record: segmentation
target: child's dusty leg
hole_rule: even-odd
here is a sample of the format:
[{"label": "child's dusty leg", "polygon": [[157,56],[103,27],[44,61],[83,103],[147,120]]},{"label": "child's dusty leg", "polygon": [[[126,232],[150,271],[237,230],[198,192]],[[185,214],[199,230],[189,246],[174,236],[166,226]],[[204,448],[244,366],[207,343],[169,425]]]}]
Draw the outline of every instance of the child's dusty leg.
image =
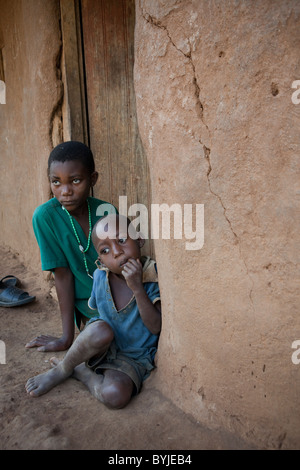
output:
[{"label": "child's dusty leg", "polygon": [[97,374],[90,369],[83,363],[76,367],[73,373],[73,377],[82,382],[88,389],[93,396],[109,408],[119,409],[125,407],[130,401],[132,394],[134,385],[130,377],[120,371],[110,370],[105,370],[103,374]]},{"label": "child's dusty leg", "polygon": [[34,397],[39,396],[47,392],[57,385],[65,380],[72,375],[74,368],[97,354],[101,354],[105,352],[109,346],[113,338],[113,333],[110,327],[106,322],[98,321],[87,326],[78,336],[62,361],[58,363],[56,367],[44,373],[29,379],[25,387],[28,393]]}]

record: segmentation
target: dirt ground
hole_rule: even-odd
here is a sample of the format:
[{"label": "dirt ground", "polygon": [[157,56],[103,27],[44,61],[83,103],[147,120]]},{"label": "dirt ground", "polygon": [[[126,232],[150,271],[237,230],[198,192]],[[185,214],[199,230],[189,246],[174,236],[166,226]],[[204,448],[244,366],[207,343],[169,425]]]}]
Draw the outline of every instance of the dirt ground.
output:
[{"label": "dirt ground", "polygon": [[[23,346],[34,337],[41,333],[57,335],[61,332],[60,318],[57,301],[49,295],[48,286],[41,282],[40,265],[35,272],[20,263],[17,255],[7,250],[0,250],[1,261],[0,278],[12,273],[21,280],[23,289],[36,296],[36,301],[21,307],[11,308],[0,308],[0,338],[6,344],[6,364],[0,364],[1,391],[0,396],[0,450],[241,450],[250,449],[248,445],[236,437],[222,430],[214,431],[208,429],[177,408],[157,390],[153,386],[151,376],[145,383],[142,391],[124,410],[108,410],[89,394],[88,390],[79,382],[71,378],[41,397],[32,398],[27,395],[24,386],[28,378],[49,369],[49,359],[55,354],[38,352],[36,349],[27,349]],[[55,355],[63,358],[64,352]]]}]

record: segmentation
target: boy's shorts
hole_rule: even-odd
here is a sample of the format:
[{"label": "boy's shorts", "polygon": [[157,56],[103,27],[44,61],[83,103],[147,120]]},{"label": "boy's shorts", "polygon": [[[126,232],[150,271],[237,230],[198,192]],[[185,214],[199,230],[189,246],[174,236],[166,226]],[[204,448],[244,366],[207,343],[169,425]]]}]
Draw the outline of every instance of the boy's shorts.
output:
[{"label": "boy's shorts", "polygon": [[[135,386],[133,393],[134,396],[139,393],[141,389],[144,379],[148,377],[149,371],[144,367],[140,364],[135,361],[131,358],[116,350],[114,342],[112,342],[110,346],[106,352],[100,357],[94,357],[85,362],[86,366],[92,370],[97,374],[102,374],[104,370],[108,369],[120,371],[124,373],[131,378]],[[86,325],[86,326],[96,321],[104,321],[98,318],[91,318]]]}]

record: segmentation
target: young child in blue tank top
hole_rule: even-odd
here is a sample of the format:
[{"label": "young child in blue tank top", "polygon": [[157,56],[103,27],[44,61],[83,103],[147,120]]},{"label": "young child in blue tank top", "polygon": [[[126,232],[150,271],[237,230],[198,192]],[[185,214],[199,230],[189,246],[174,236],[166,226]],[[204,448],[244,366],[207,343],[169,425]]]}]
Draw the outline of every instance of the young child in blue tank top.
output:
[{"label": "young child in blue tank top", "polygon": [[97,308],[97,314],[87,324],[85,328],[76,339],[63,360],[59,362],[56,358],[51,358],[53,369],[28,380],[26,386],[27,393],[34,397],[40,396],[71,376],[83,382],[95,397],[110,408],[121,408],[127,405],[133,395],[139,392],[143,382],[153,368],[158,339],[161,327],[161,308],[156,266],[153,260],[141,258],[141,248],[144,242],[141,238],[130,238],[128,227],[130,221],[122,215],[108,215],[99,220],[94,227],[92,237],[94,246],[98,254],[99,268],[94,274],[93,287],[89,304],[91,308]]}]

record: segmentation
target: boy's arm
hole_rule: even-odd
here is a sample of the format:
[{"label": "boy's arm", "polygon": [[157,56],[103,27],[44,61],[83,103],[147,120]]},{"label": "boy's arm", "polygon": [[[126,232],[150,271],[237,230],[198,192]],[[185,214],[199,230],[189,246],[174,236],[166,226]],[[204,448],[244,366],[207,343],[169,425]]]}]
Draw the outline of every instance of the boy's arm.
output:
[{"label": "boy's arm", "polygon": [[61,338],[57,338],[47,335],[43,335],[33,339],[33,340],[26,344],[26,348],[38,347],[38,350],[43,352],[52,351],[62,351],[68,349],[72,344],[74,336],[74,309],[75,305],[74,282],[74,278],[70,269],[65,267],[55,268],[55,285],[61,313],[62,327],[63,332]]},{"label": "boy's arm", "polygon": [[150,331],[152,333],[158,335],[161,329],[161,316],[160,301],[158,301],[154,304],[152,303],[145,290],[142,281],[142,263],[138,260],[130,259],[126,264],[123,269],[123,275],[126,281],[128,286],[132,291],[136,299],[137,304],[140,314],[145,325]]},{"label": "boy's arm", "polygon": [[62,337],[58,340],[62,346],[66,349],[70,347],[73,341],[74,337],[74,320],[75,300],[74,281],[74,277],[72,271],[68,268],[63,267],[55,269],[55,284],[60,308],[61,314],[62,324],[62,328],[63,332]]}]

